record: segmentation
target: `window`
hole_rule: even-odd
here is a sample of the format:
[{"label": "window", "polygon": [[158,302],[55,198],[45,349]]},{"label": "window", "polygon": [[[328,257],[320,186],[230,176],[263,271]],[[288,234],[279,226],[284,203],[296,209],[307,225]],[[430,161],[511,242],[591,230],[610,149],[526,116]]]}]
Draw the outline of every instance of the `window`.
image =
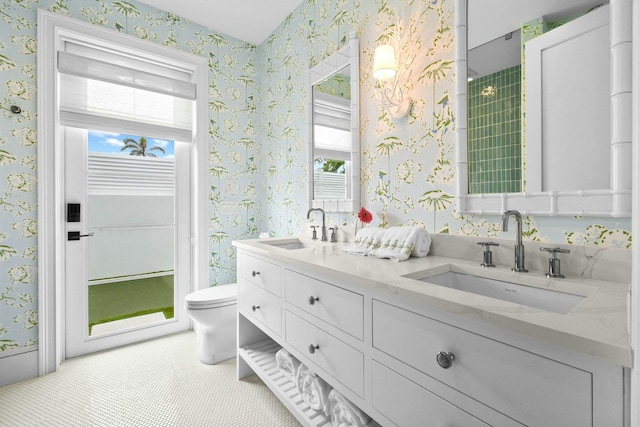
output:
[{"label": "window", "polygon": [[350,198],[347,177],[350,177],[352,136],[350,130],[351,125],[350,100],[322,92],[314,88],[313,128],[314,154],[314,199],[345,199]]}]

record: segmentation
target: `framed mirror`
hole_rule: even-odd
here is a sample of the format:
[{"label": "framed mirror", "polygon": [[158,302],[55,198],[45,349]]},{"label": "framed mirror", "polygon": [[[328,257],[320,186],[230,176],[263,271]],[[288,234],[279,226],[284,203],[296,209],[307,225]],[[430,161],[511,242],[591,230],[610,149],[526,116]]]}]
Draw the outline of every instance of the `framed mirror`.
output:
[{"label": "framed mirror", "polygon": [[[459,212],[473,214],[499,214],[512,208],[531,215],[602,216],[631,216],[631,117],[627,98],[631,97],[630,56],[631,34],[622,18],[631,13],[625,0],[611,0],[609,5],[589,0],[542,0],[523,4],[506,0],[486,0],[475,2],[456,0],[456,76],[456,91],[457,199]],[[600,53],[595,55],[596,42]],[[510,50],[510,58],[503,57]]]},{"label": "framed mirror", "polygon": [[347,45],[309,70],[309,119],[308,123],[309,133],[309,191],[311,208],[321,208],[326,212],[356,212],[360,207],[360,158],[359,127],[359,45],[354,31]]}]

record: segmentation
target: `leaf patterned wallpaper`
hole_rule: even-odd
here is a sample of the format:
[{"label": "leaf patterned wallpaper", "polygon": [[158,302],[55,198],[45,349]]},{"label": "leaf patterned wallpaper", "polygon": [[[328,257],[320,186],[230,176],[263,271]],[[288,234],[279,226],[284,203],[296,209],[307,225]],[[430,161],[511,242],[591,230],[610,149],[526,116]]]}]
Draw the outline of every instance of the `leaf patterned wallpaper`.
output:
[{"label": "leaf patterned wallpaper", "polygon": [[[209,88],[210,260],[210,286],[235,281],[235,252],[231,240],[255,237],[264,230],[276,235],[298,234],[308,208],[307,87],[307,70],[346,43],[349,31],[356,30],[361,45],[361,170],[362,205],[375,214],[373,225],[423,224],[430,231],[464,235],[502,237],[497,217],[457,215],[453,201],[455,189],[453,93],[454,4],[453,0],[306,0],[258,47],[212,31],[176,16],[134,1],[88,0],[2,0],[0,8],[0,204],[0,352],[37,345],[37,294],[36,51],[36,9],[41,8],[208,58],[210,70]],[[404,88],[414,100],[412,114],[404,121],[394,122],[382,112],[375,99],[370,69],[376,43],[395,34],[399,25],[408,37],[411,76]],[[527,217],[525,227],[528,239],[579,244],[631,247],[630,219]],[[329,217],[333,224],[353,224],[354,215],[336,215]],[[230,215],[217,209],[225,201],[237,202],[238,210]],[[11,104],[23,108],[20,114],[10,113]]]}]

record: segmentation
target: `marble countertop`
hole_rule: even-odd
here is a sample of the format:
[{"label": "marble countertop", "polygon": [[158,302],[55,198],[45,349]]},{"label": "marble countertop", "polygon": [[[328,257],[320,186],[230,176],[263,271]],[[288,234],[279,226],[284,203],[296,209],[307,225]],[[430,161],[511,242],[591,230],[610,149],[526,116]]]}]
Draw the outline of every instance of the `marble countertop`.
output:
[{"label": "marble countertop", "polygon": [[[298,267],[332,276],[337,280],[383,289],[396,294],[419,300],[456,313],[464,313],[517,332],[594,356],[625,367],[632,367],[632,356],[629,334],[629,284],[568,276],[562,279],[550,279],[545,277],[543,272],[514,273],[508,267],[482,268],[478,262],[448,257],[431,255],[399,262],[347,254],[340,249],[349,243],[331,243],[315,241],[304,238],[269,238],[234,241],[234,246],[285,263],[294,263]],[[415,279],[434,273],[455,270],[468,274],[576,295],[585,297],[566,314],[560,314],[433,284]],[[270,243],[301,241],[307,246],[293,251]]]}]

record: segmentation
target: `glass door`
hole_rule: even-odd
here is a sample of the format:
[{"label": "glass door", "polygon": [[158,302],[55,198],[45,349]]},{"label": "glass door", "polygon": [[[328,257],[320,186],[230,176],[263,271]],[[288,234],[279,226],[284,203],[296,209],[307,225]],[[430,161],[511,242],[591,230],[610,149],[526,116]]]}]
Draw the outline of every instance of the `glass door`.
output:
[{"label": "glass door", "polygon": [[182,302],[190,288],[190,236],[189,144],[136,135],[117,134],[70,128],[65,128],[66,245],[66,358],[76,356],[187,329],[189,324]]}]

